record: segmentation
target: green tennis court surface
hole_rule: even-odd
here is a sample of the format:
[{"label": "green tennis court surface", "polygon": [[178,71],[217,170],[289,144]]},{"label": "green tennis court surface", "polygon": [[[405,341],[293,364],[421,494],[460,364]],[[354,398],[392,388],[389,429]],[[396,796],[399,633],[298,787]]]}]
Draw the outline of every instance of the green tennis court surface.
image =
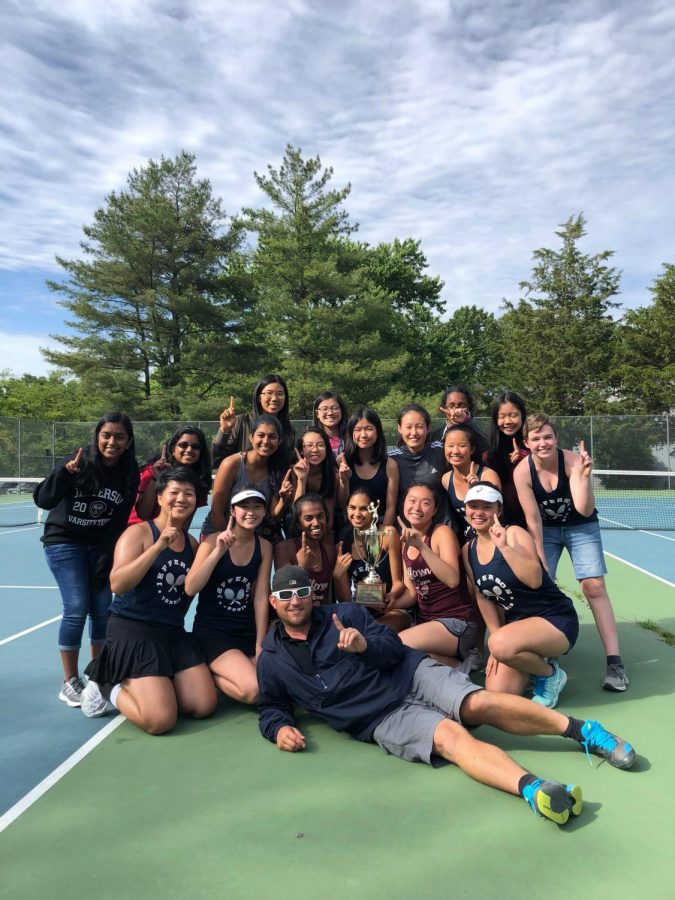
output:
[{"label": "green tennis court surface", "polygon": [[[0,897],[115,898],[125,895],[147,898],[284,897],[455,898],[569,897],[604,898],[621,895],[662,898],[673,896],[673,778],[675,651],[632,621],[648,617],[675,632],[673,589],[610,559],[609,583],[620,624],[620,638],[633,683],[625,696],[606,694],[599,687],[603,671],[600,644],[587,607],[577,604],[582,622],[581,637],[566,667],[570,678],[561,703],[564,712],[596,718],[634,743],[641,758],[633,771],[620,772],[594,756],[591,765],[575,743],[556,738],[517,738],[483,727],[477,734],[511,752],[522,765],[546,777],[584,786],[584,814],[561,829],[535,816],[523,801],[476,784],[451,766],[436,770],[386,757],[379,749],[336,734],[314,719],[301,720],[309,743],[305,754],[284,754],[258,736],[256,712],[225,702],[211,721],[183,721],[170,736],[149,738],[125,722],[0,836]],[[574,584],[568,568],[562,569],[561,582]]]}]

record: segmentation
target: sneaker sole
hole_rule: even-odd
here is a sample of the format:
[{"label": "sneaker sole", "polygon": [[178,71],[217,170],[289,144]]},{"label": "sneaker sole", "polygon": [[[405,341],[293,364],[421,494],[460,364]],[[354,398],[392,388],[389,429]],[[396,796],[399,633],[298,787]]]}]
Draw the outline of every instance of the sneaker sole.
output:
[{"label": "sneaker sole", "polygon": [[567,796],[572,799],[572,805],[561,809],[555,809],[551,802],[552,798],[541,790],[537,792],[536,799],[536,807],[540,815],[560,826],[566,824],[571,815],[575,817],[581,814],[583,807],[582,788],[577,785],[567,787]]},{"label": "sneaker sole", "polygon": [[76,701],[72,700],[65,696],[63,692],[59,692],[58,699],[67,704],[71,708],[76,708],[81,706],[81,700]]},{"label": "sneaker sole", "polygon": [[605,682],[602,686],[604,690],[612,692],[616,692],[621,693],[626,691],[628,686],[629,682],[626,682],[626,684],[620,685],[615,685]]}]

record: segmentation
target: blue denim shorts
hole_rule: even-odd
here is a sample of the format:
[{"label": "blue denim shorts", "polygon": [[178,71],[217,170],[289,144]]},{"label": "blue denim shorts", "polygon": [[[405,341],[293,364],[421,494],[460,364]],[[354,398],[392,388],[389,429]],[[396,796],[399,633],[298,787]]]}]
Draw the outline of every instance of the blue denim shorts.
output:
[{"label": "blue denim shorts", "polygon": [[543,544],[550,576],[555,579],[559,559],[563,549],[567,549],[572,561],[576,579],[580,581],[589,578],[605,576],[607,570],[604,558],[599,522],[598,521],[571,526],[543,526]]}]

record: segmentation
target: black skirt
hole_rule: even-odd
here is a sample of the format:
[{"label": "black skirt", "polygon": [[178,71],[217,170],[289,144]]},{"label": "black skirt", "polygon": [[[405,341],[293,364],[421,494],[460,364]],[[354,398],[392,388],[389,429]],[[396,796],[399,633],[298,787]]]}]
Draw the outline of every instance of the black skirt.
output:
[{"label": "black skirt", "polygon": [[203,663],[204,658],[192,636],[183,630],[155,625],[119,616],[111,615],[108,621],[106,632],[106,641],[99,656],[86,667],[85,672],[89,678],[99,684],[118,684],[128,679],[156,676],[172,678],[176,673]]}]

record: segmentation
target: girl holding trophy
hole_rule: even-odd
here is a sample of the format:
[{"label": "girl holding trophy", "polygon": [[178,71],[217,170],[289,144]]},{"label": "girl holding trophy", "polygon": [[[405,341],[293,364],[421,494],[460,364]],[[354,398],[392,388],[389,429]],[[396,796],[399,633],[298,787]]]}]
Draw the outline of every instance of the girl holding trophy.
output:
[{"label": "girl holding trophy", "polygon": [[[398,534],[392,525],[377,529],[377,504],[364,489],[357,489],[349,497],[345,511],[351,528],[350,538],[339,544],[334,573],[336,599],[343,602],[353,600],[365,603],[374,617],[380,622],[399,632],[412,625],[412,617],[407,610],[394,608],[397,601],[405,592],[402,575],[401,548]],[[369,578],[373,570],[376,578]],[[371,605],[368,599],[376,601]]]}]

